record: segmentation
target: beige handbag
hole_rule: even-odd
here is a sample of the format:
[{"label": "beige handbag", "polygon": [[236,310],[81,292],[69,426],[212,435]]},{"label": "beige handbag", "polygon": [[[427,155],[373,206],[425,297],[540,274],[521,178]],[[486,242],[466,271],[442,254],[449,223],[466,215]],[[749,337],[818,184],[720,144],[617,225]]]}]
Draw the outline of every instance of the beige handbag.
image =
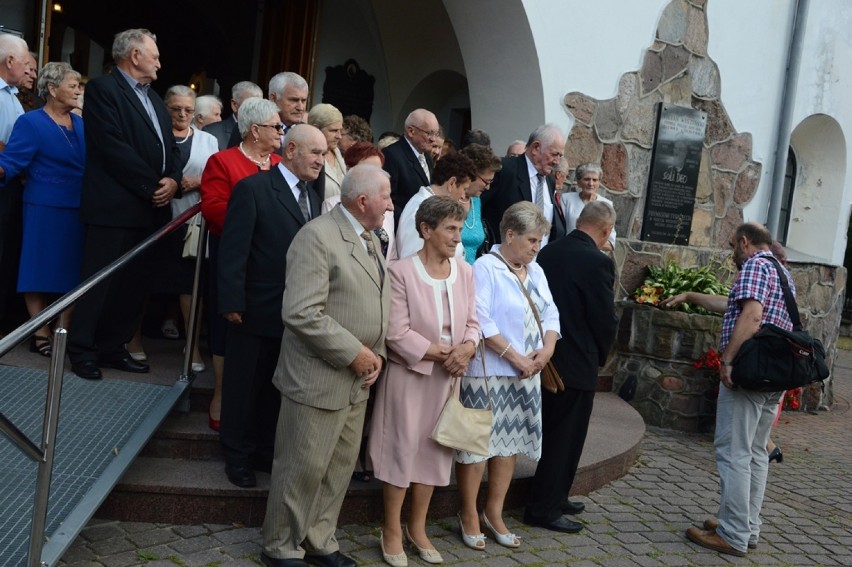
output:
[{"label": "beige handbag", "polygon": [[430,436],[435,441],[441,445],[454,449],[482,456],[488,456],[492,427],[493,412],[485,369],[483,340],[480,338],[480,352],[483,368],[483,375],[488,403],[488,407],[484,409],[467,408],[461,402],[458,396],[453,395],[458,378],[453,378],[451,383],[447,400],[439,418]]},{"label": "beige handbag", "polygon": [[200,221],[194,218],[189,222],[187,224],[187,231],[184,238],[184,244],[182,254],[182,258],[189,258],[193,259],[197,257],[198,246],[201,232]]}]

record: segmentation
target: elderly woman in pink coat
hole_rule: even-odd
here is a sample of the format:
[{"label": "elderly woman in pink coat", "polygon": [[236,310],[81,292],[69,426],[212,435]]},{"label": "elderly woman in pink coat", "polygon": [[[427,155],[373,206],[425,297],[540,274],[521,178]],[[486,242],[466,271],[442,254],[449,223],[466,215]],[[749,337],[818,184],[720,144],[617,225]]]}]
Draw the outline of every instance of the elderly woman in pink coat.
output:
[{"label": "elderly woman in pink coat", "polygon": [[379,381],[369,435],[368,452],[376,478],[384,482],[384,525],[380,541],[384,560],[390,565],[400,567],[407,565],[407,557],[404,552],[401,510],[407,489],[411,486],[411,509],[404,537],[423,560],[429,563],[440,563],[444,560],[426,536],[425,525],[429,503],[435,486],[448,486],[454,452],[429,438],[451,388],[453,396],[458,396],[458,384],[451,379],[463,375],[479,341],[480,330],[476,315],[474,284],[471,266],[454,258],[465,216],[464,208],[452,197],[434,196],[423,201],[415,217],[416,228],[425,244],[418,253],[392,264],[388,269],[392,292],[389,328],[387,338],[389,364],[387,375]]}]

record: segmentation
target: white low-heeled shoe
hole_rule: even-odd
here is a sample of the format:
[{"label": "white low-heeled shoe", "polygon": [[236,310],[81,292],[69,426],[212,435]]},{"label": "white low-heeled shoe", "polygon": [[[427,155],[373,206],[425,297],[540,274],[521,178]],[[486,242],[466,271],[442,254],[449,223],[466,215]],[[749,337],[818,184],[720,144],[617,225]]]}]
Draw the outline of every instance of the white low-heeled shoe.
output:
[{"label": "white low-heeled shoe", "polygon": [[457,516],[458,517],[459,529],[462,541],[469,548],[479,551],[483,551],[485,548],[485,536],[483,532],[475,535],[468,535],[465,531],[460,512],[459,512]]},{"label": "white low-heeled shoe", "polygon": [[410,534],[407,525],[404,528],[404,535],[409,544],[415,548],[421,559],[430,564],[442,564],[444,561],[440,553],[435,549],[422,548],[418,545]]},{"label": "white low-heeled shoe", "polygon": [[380,536],[380,544],[383,560],[392,567],[408,567],[408,560],[404,550],[400,553],[391,555],[386,552],[383,543],[383,532]]},{"label": "white low-heeled shoe", "polygon": [[480,516],[482,522],[494,537],[498,544],[508,548],[518,548],[520,545],[520,540],[515,534],[510,532],[505,534],[502,534],[496,531],[496,530],[490,522],[484,512]]},{"label": "white low-heeled shoe", "polygon": [[202,372],[206,369],[206,365],[203,363],[192,362],[191,367],[192,371],[198,373],[198,372]]}]

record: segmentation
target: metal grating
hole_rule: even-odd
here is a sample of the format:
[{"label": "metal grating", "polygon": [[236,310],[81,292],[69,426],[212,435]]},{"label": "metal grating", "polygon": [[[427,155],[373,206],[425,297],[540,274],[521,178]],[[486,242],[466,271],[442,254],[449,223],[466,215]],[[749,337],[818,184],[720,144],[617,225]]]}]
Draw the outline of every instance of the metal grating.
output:
[{"label": "metal grating", "polygon": [[[63,381],[60,413],[46,526],[47,538],[61,527],[63,532],[73,531],[74,536],[83,526],[62,525],[72,512],[85,523],[95,509],[82,514],[74,508],[85,499],[95,507],[107,496],[88,494],[97,485],[99,490],[104,490],[103,483],[98,481],[112,463],[125,460],[118,456],[141,426],[148,429],[143,436],[147,439],[168,410],[163,410],[163,400],[172,391],[173,387],[118,380],[85,381],[72,374],[65,374]],[[26,565],[37,465],[24,455],[4,436],[0,434],[0,567]],[[47,371],[0,366],[0,410],[34,442],[40,444],[44,413]],[[152,421],[151,412],[163,414]]]}]

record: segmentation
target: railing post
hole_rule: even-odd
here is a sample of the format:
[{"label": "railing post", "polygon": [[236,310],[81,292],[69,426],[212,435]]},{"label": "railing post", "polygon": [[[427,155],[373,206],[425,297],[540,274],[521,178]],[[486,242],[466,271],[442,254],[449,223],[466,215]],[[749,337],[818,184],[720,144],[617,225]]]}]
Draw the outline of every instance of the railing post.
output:
[{"label": "railing post", "polygon": [[[197,330],[199,326],[199,320],[202,299],[200,295],[203,262],[207,248],[207,239],[208,235],[205,219],[198,213],[200,217],[200,234],[197,247],[192,294],[183,363],[180,381],[191,381],[195,377],[191,369],[192,355],[195,349]],[[177,411],[185,413],[190,412],[190,401],[187,393],[176,406]]]},{"label": "railing post", "polygon": [[60,406],[67,338],[67,331],[61,327],[57,327],[53,336],[53,348],[50,365],[41,446],[43,457],[38,463],[38,468],[28,555],[28,566],[39,567],[43,565],[41,557],[45,534],[46,518],[48,506]]}]

